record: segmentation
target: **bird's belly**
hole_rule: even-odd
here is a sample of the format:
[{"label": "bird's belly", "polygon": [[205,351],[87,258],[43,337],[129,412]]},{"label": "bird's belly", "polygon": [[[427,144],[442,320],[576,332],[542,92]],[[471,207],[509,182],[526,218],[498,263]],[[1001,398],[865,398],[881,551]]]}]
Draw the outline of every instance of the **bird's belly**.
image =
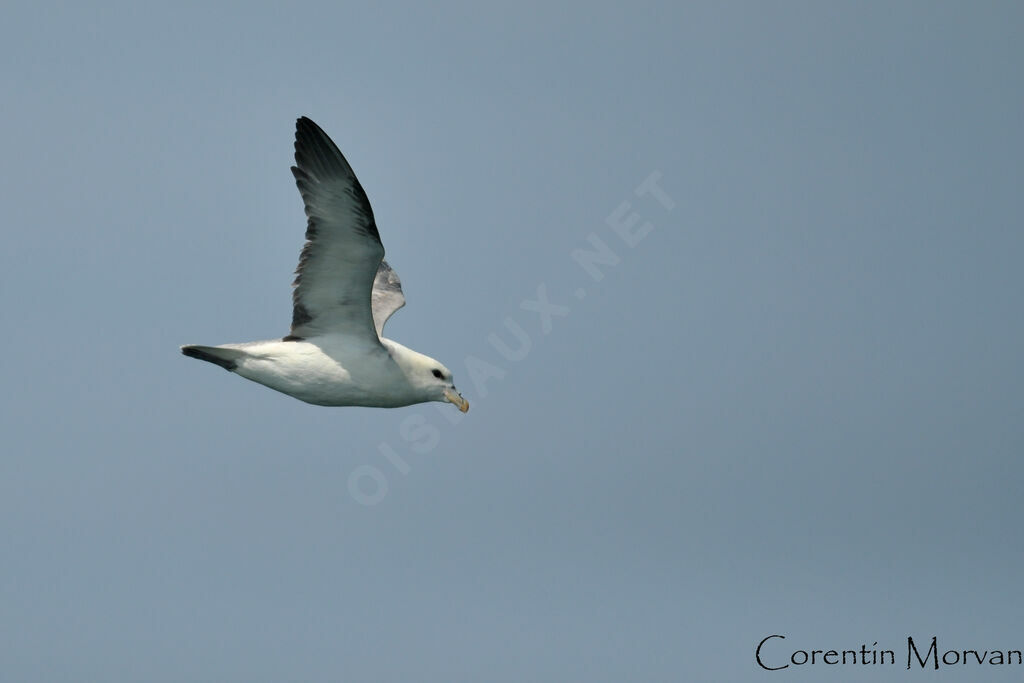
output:
[{"label": "bird's belly", "polygon": [[[416,402],[414,398],[401,391],[381,392],[382,378],[390,375],[390,368],[383,366],[375,374],[368,371],[374,365],[361,358],[351,359],[346,362],[313,349],[307,352],[284,355],[253,356],[242,361],[234,372],[248,379],[308,403],[325,406],[399,407]],[[350,372],[346,367],[360,368],[358,372]]]}]

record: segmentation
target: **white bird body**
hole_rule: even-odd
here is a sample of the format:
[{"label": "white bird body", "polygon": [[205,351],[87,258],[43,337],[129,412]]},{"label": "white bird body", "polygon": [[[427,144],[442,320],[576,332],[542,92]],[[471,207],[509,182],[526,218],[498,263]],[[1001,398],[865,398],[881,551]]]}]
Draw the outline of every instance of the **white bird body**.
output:
[{"label": "white bird body", "polygon": [[292,170],[303,198],[308,219],[305,243],[300,258],[295,285],[291,333],[282,339],[215,346],[186,345],[180,348],[185,355],[214,363],[238,375],[311,404],[331,406],[399,407],[427,401],[449,401],[465,413],[469,404],[454,387],[450,371],[435,360],[382,336],[384,324],[405,302],[399,278],[383,258],[384,253],[368,199],[345,158],[330,139],[311,119],[299,118],[296,133],[296,165]]},{"label": "white bird body", "polygon": [[272,340],[196,348],[209,352],[216,349],[236,363],[232,371],[245,378],[312,404],[324,406],[358,406],[390,408],[422,403],[422,386],[416,379],[418,372],[409,372],[407,368],[417,370],[438,365],[435,361],[392,340],[382,338],[379,346],[354,347],[346,336],[326,335],[312,340],[296,341]]}]

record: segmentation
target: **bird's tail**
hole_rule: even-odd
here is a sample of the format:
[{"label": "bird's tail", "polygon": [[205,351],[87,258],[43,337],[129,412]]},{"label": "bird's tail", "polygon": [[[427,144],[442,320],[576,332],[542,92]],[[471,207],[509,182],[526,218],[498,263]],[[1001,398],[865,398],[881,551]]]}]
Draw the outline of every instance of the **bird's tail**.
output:
[{"label": "bird's tail", "polygon": [[237,367],[238,362],[244,356],[244,352],[237,349],[196,345],[186,345],[181,347],[182,353],[187,356],[213,363],[229,371],[234,371]]}]

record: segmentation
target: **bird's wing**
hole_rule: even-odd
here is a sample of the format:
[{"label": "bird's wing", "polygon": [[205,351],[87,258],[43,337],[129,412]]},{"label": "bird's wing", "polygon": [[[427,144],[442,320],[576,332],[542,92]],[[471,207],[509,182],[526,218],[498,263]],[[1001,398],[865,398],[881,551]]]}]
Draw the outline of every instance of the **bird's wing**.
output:
[{"label": "bird's wing", "polygon": [[293,315],[290,338],[304,338],[329,332],[362,337],[379,344],[371,302],[371,293],[384,253],[369,201],[349,164],[332,140],[310,119],[302,117],[296,123],[295,158],[297,165],[291,168],[304,203],[308,219],[305,243],[300,255],[293,292]]},{"label": "bird's wing", "polygon": [[388,319],[399,309],[405,305],[405,299],[403,294],[400,280],[397,273],[390,266],[386,260],[382,260],[373,283],[372,298],[372,313],[378,337],[382,337],[382,330]]}]

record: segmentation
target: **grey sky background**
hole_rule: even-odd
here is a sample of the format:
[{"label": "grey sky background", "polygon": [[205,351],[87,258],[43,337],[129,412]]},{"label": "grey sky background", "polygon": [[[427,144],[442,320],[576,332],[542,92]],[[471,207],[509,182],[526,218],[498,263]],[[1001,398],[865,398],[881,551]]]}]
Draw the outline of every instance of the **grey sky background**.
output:
[{"label": "grey sky background", "polygon": [[[9,4],[0,23],[2,192],[3,452],[0,462],[0,680],[9,681],[888,681],[932,675],[904,670],[907,635],[948,648],[1022,649],[1022,342],[1022,7],[1016,3],[441,3],[124,3]],[[389,324],[387,335],[447,363],[473,407],[465,418],[442,404],[387,410],[314,408],[178,354],[177,345],[268,339],[288,332],[290,283],[305,222],[289,169],[296,116],[317,120],[345,152],[371,198],[389,260],[402,277],[409,303]],[[753,648],[767,634],[787,635],[773,657],[799,649],[895,648],[896,667],[806,666],[772,674],[755,666]],[[596,282],[570,255],[594,235],[621,259]],[[606,221],[624,203],[653,227],[633,248],[624,244]],[[946,680],[1020,680],[1021,666],[945,671]],[[567,313],[549,321],[520,306],[542,287]],[[526,358],[505,360],[487,336],[517,345],[506,318],[528,335]],[[634,192],[654,172],[675,208]],[[503,375],[474,383],[466,358]],[[359,503],[349,480],[372,467],[387,484],[357,476]]]}]

